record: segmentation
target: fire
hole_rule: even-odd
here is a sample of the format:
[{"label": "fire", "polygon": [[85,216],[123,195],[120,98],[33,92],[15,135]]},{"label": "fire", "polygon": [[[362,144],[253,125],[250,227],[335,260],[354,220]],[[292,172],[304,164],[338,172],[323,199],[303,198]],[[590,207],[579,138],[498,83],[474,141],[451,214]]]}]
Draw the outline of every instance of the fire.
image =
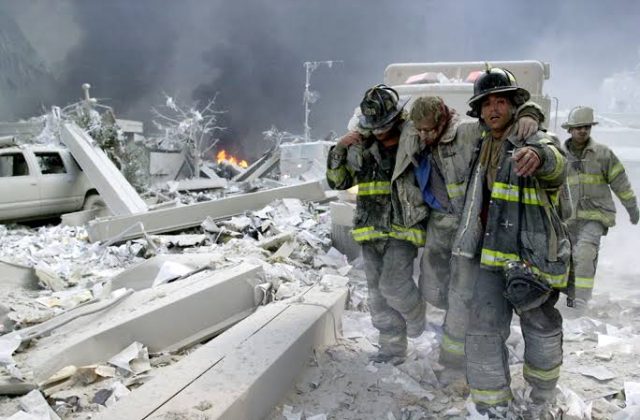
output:
[{"label": "fire", "polygon": [[229,164],[243,168],[247,168],[249,163],[245,160],[241,160],[229,154],[223,149],[217,153],[216,158],[217,163],[225,162]]}]

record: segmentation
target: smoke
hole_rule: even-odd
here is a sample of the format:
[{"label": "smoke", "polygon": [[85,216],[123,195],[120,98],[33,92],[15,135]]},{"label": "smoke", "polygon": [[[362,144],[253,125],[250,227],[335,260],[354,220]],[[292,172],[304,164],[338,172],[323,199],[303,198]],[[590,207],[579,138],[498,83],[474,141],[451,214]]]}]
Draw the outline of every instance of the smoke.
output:
[{"label": "smoke", "polygon": [[0,11],[14,19],[55,80],[49,104],[62,104],[79,99],[82,82],[92,83],[92,94],[114,107],[120,117],[150,121],[150,106],[162,103],[163,92],[186,101],[205,101],[216,94],[219,108],[227,111],[222,118],[228,129],[222,140],[225,146],[252,159],[268,146],[262,143],[262,132],[274,124],[280,129],[302,134],[303,126],[304,61],[343,60],[332,68],[320,67],[312,74],[311,89],[321,93],[318,102],[312,105],[310,120],[313,136],[322,137],[331,130],[342,132],[351,113],[366,88],[381,81],[385,67],[392,62],[431,61],[508,60],[537,59],[551,63],[551,78],[545,86],[546,93],[559,98],[561,109],[580,104],[599,105],[598,89],[603,78],[617,71],[633,69],[639,60],[640,4],[632,0],[612,2],[585,0],[514,2],[508,0],[447,2],[419,0],[326,0],[322,1],[270,0],[191,0],[176,2],[149,0],[77,0],[6,2],[0,3]]}]

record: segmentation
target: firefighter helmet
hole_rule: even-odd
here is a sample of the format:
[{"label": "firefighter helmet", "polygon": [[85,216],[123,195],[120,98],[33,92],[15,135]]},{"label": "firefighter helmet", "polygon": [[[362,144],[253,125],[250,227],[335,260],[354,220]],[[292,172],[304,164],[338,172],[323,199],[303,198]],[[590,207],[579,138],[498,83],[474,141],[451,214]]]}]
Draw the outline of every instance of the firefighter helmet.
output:
[{"label": "firefighter helmet", "polygon": [[371,130],[380,128],[393,122],[401,113],[408,100],[401,100],[396,90],[383,84],[379,84],[367,90],[360,105],[362,115],[359,118],[359,124],[361,128]]},{"label": "firefighter helmet", "polygon": [[548,300],[553,289],[546,280],[534,272],[527,264],[522,261],[510,261],[505,264],[504,270],[506,281],[506,285],[504,293],[505,298],[510,302],[518,314],[538,307]]},{"label": "firefighter helmet", "polygon": [[586,126],[590,126],[598,124],[598,122],[594,121],[594,112],[592,108],[583,106],[579,106],[572,109],[569,114],[567,122],[563,123],[561,127],[568,130],[575,127]]},{"label": "firefighter helmet", "polygon": [[526,90],[518,86],[516,79],[512,72],[506,69],[496,67],[492,68],[487,65],[487,69],[478,76],[474,83],[474,94],[468,103],[471,108],[466,114],[475,118],[480,118],[480,109],[482,100],[488,95],[498,93],[509,93],[513,99],[518,98],[514,103],[518,106],[530,99],[530,93]]}]

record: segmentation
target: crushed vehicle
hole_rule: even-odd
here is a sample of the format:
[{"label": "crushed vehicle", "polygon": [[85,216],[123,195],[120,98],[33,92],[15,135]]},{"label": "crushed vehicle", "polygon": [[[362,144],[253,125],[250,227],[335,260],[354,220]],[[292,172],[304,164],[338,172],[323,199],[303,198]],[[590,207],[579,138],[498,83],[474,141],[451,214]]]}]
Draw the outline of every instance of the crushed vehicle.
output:
[{"label": "crushed vehicle", "polygon": [[86,210],[98,207],[104,207],[104,203],[96,190],[68,150],[62,147],[47,145],[17,145],[12,138],[5,137],[0,143],[0,222],[19,221],[50,217],[73,211]]}]

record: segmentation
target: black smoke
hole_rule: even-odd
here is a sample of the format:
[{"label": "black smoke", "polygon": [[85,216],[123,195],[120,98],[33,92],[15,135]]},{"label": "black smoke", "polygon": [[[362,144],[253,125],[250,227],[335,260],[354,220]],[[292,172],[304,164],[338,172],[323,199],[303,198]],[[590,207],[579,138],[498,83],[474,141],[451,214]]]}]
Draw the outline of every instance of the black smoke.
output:
[{"label": "black smoke", "polygon": [[0,1],[0,12],[10,13],[42,56],[53,50],[61,53],[46,58],[54,81],[50,103],[63,104],[79,99],[83,81],[93,84],[92,94],[113,106],[120,117],[150,120],[150,106],[161,104],[163,92],[186,101],[204,101],[217,94],[219,108],[226,110],[221,123],[229,128],[222,139],[227,146],[253,159],[268,146],[262,143],[261,132],[275,125],[282,130],[303,133],[304,61],[343,60],[330,69],[322,66],[312,74],[312,89],[321,93],[318,102],[312,105],[311,122],[313,136],[322,137],[331,130],[341,132],[365,89],[381,81],[386,65],[394,62],[540,59],[551,63],[551,77],[544,91],[559,98],[561,108],[596,102],[600,80],[614,72],[631,69],[640,61],[640,3],[630,0],[610,2],[583,0],[516,2],[507,0],[450,2],[419,0],[304,0],[189,0],[177,2],[156,0],[70,0],[22,2]]}]

